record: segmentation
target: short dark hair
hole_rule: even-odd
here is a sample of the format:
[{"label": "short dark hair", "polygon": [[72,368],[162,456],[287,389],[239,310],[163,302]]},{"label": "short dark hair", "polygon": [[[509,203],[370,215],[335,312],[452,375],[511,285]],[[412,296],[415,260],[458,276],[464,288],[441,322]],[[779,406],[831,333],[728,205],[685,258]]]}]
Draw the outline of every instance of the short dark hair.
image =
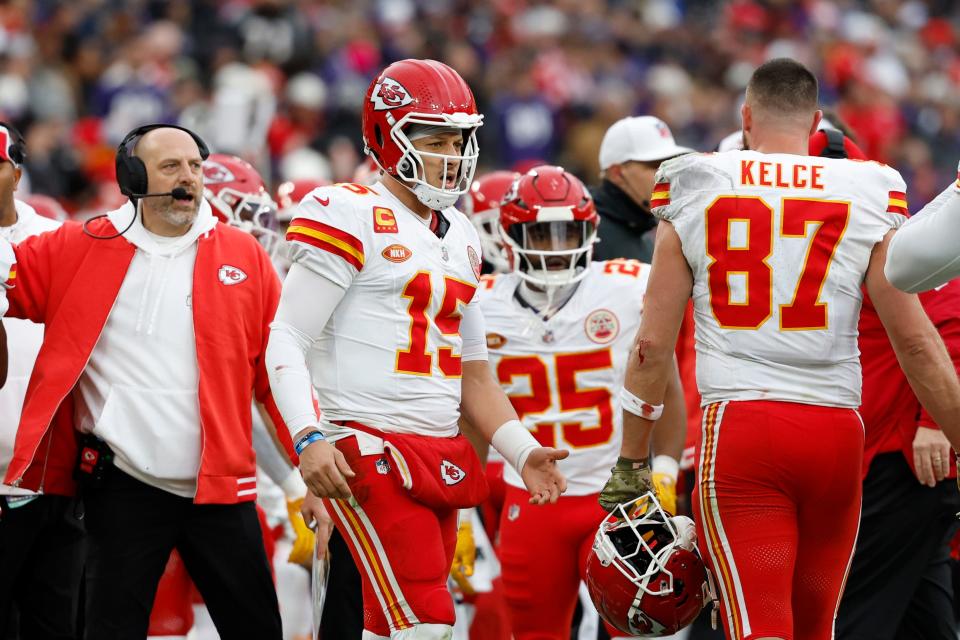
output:
[{"label": "short dark hair", "polygon": [[812,72],[799,62],[788,58],[777,58],[762,64],[753,73],[747,87],[747,91],[751,101],[760,108],[769,111],[783,113],[812,112],[816,110],[818,105],[818,83]]}]

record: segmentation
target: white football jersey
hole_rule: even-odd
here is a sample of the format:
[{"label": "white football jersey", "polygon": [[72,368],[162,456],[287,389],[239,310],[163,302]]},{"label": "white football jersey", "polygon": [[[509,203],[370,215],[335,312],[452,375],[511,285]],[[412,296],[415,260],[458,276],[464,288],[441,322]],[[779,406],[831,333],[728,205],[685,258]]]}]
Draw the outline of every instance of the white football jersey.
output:
[{"label": "white football jersey", "polygon": [[[568,449],[571,455],[558,463],[569,484],[566,495],[587,495],[600,492],[618,456],[622,437],[622,417],[619,400],[629,351],[639,326],[649,266],[631,259],[590,263],[588,274],[565,305],[546,320],[515,295],[521,280],[515,273],[483,277],[479,297],[486,324],[488,357],[492,370],[522,420],[542,445]],[[523,488],[521,478],[509,464],[504,467],[504,479],[508,484]]]},{"label": "white football jersey", "polygon": [[766,399],[843,407],[859,407],[861,383],[857,330],[862,295],[861,288],[874,246],[906,219],[905,184],[897,171],[880,163],[749,151],[710,154],[692,154],[665,162],[659,170],[651,203],[655,215],[672,223],[681,238],[683,252],[693,272],[698,383],[704,404],[727,400]]},{"label": "white football jersey", "polygon": [[385,431],[448,437],[457,434],[461,388],[461,350],[460,321],[465,305],[478,304],[474,297],[480,274],[480,245],[476,230],[466,217],[451,206],[440,214],[448,228],[442,239],[379,183],[372,186],[345,184],[319,188],[303,199],[287,232],[295,261],[345,288],[346,292],[308,356],[308,365],[325,420],[354,420]]}]

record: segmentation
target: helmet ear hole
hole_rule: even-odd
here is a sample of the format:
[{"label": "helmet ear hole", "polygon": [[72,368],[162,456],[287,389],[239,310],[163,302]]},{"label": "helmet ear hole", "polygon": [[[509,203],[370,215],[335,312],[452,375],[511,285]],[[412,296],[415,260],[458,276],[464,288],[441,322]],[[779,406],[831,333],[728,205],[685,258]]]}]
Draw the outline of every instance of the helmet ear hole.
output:
[{"label": "helmet ear hole", "polygon": [[381,128],[379,124],[374,124],[374,132],[376,143],[379,148],[382,148],[384,144],[384,139],[383,134]]}]

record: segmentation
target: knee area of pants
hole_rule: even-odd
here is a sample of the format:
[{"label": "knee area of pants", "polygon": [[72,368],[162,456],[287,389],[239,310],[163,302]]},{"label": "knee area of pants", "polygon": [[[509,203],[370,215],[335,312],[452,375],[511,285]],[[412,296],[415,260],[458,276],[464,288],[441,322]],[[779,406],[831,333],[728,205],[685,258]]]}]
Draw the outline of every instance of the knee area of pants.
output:
[{"label": "knee area of pants", "polygon": [[391,633],[391,640],[451,640],[453,635],[453,626],[442,624],[417,624],[409,628]]}]

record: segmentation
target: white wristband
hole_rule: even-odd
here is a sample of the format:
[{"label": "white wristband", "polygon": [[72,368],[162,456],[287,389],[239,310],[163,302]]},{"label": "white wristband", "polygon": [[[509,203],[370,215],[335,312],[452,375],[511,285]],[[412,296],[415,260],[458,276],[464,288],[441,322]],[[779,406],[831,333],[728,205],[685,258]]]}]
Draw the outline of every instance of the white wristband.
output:
[{"label": "white wristband", "polygon": [[663,413],[664,405],[653,405],[642,400],[624,387],[621,389],[620,396],[622,409],[637,416],[651,421],[655,421],[659,419]]},{"label": "white wristband", "polygon": [[299,469],[294,468],[282,482],[280,486],[287,500],[297,500],[306,496],[307,488],[301,476]]},{"label": "white wristband", "polygon": [[540,446],[536,440],[529,431],[519,420],[511,420],[498,427],[491,440],[491,444],[517,472],[521,472],[527,458],[532,451]]},{"label": "white wristband", "polygon": [[679,462],[671,456],[667,455],[655,455],[652,466],[652,473],[657,474],[664,474],[668,476],[676,483],[679,472]]}]

